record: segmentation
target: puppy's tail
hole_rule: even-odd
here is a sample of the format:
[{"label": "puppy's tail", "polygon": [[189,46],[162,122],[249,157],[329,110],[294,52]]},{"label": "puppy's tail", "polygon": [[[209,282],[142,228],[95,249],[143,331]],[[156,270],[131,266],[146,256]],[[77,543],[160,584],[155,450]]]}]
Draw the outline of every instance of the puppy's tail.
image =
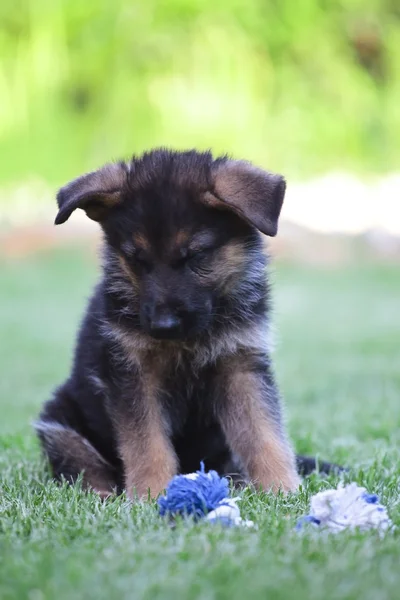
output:
[{"label": "puppy's tail", "polygon": [[324,461],[320,461],[318,458],[298,455],[296,457],[297,470],[302,477],[309,475],[314,472],[326,475],[333,473],[340,473],[345,471],[345,468],[336,464]]}]

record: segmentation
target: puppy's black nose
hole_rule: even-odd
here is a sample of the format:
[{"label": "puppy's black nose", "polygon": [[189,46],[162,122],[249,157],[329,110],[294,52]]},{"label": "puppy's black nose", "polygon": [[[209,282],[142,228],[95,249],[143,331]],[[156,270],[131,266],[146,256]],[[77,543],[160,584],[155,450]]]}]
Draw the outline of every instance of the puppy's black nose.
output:
[{"label": "puppy's black nose", "polygon": [[170,338],[174,338],[178,336],[180,332],[181,326],[181,320],[176,316],[172,314],[161,314],[153,317],[150,321],[150,332],[153,337],[166,339]]}]

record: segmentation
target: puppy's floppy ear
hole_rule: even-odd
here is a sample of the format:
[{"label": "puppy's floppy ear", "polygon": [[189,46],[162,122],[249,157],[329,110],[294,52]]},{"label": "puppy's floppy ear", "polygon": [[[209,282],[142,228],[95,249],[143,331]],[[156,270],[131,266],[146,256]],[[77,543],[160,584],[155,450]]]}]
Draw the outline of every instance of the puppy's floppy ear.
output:
[{"label": "puppy's floppy ear", "polygon": [[85,210],[88,217],[96,221],[100,221],[105,218],[110,208],[120,203],[121,199],[121,191],[126,181],[128,169],[126,163],[121,162],[106,165],[100,169],[77,178],[59,190],[57,197],[57,202],[59,207],[59,211],[55,220],[56,225],[61,224],[68,220],[73,211],[78,208]]},{"label": "puppy's floppy ear", "polygon": [[215,162],[212,168],[212,190],[206,193],[204,199],[205,203],[218,209],[229,209],[233,211],[264,234],[271,236],[276,236],[279,218],[285,194],[286,184],[282,176],[267,172],[244,161],[222,160]]}]

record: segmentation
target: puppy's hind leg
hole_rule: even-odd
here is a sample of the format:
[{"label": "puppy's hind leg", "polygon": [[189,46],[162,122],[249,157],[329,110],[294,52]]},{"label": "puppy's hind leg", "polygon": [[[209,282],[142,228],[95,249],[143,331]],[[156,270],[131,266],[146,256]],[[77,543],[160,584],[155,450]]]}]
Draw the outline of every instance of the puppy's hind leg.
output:
[{"label": "puppy's hind leg", "polygon": [[35,423],[34,426],[50,463],[54,477],[58,480],[64,479],[72,484],[82,475],[82,482],[84,489],[92,489],[104,498],[113,493],[117,487],[117,482],[115,470],[87,440],[74,430],[56,422],[42,420]]}]

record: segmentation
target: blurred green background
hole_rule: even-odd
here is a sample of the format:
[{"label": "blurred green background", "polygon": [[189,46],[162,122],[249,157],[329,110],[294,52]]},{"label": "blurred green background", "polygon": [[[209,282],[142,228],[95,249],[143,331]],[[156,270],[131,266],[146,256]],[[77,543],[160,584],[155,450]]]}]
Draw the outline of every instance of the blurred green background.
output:
[{"label": "blurred green background", "polygon": [[124,157],[155,145],[209,148],[247,158],[298,179],[339,168],[364,173],[381,173],[395,169],[400,135],[400,5],[398,0],[151,0],[2,0],[0,11],[0,185],[9,185],[36,177],[52,186],[112,158]]}]

